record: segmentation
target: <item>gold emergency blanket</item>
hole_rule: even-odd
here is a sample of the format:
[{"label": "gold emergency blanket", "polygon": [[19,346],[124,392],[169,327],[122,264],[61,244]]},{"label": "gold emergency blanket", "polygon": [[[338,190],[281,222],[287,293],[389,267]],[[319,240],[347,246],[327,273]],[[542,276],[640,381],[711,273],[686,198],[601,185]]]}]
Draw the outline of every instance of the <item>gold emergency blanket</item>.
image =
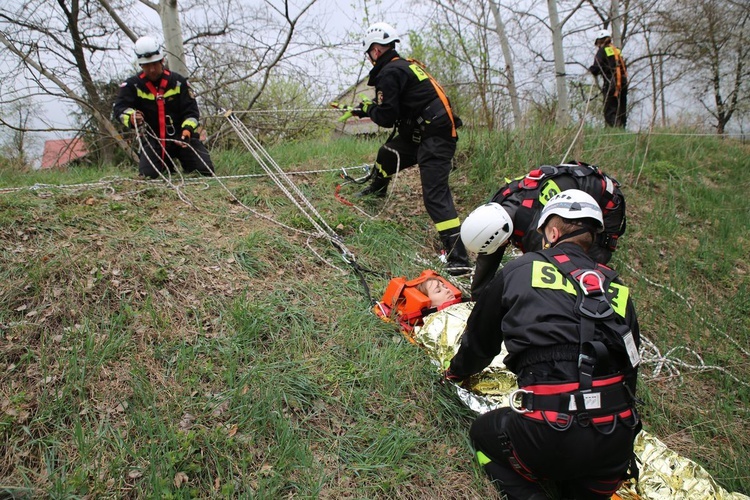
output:
[{"label": "gold emergency blanket", "polygon": [[[639,462],[640,472],[640,481],[625,483],[613,498],[627,500],[739,500],[743,499],[750,500],[748,496],[738,493],[730,493],[718,486],[710,475],[699,465],[667,448],[665,444],[642,430],[635,439],[635,452]],[[413,333],[414,341],[426,349],[434,362],[441,367],[446,367],[460,345],[460,339],[473,305],[470,301],[448,307],[426,317],[423,326],[416,328]],[[504,349],[483,372],[469,381],[469,390],[455,386],[459,397],[470,408],[479,414],[508,404],[509,394],[517,388],[514,375],[505,368],[502,361],[507,353]]]}]

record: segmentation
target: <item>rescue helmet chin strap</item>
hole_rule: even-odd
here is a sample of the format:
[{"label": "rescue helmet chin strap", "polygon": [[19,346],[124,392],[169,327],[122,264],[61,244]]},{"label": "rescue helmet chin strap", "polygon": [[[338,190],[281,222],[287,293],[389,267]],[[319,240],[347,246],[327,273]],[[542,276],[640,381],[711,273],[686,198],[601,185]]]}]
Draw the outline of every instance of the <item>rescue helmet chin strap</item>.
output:
[{"label": "rescue helmet chin strap", "polygon": [[546,234],[544,230],[541,231],[543,243],[542,248],[546,249],[554,247],[566,240],[579,235],[589,233],[595,238],[595,229],[585,225],[581,225],[581,228],[561,236],[553,243],[547,239]]},{"label": "rescue helmet chin strap", "polygon": [[589,233],[594,235],[593,229],[584,226],[576,230],[562,236],[558,238],[558,240],[551,246],[555,246],[565,240],[583,234]]}]

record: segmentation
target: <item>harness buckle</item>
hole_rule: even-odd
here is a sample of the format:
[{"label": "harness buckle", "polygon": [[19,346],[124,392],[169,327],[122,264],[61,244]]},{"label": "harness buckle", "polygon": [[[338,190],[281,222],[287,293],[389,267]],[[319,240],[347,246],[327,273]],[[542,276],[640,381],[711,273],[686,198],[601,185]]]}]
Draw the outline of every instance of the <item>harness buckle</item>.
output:
[{"label": "harness buckle", "polygon": [[578,357],[578,367],[580,368],[584,366],[587,367],[593,367],[596,361],[594,357],[581,353]]},{"label": "harness buckle", "polygon": [[590,414],[587,412],[579,412],[576,416],[576,420],[578,424],[582,427],[588,427],[591,423],[592,420]]},{"label": "harness buckle", "polygon": [[509,395],[509,405],[512,410],[517,413],[522,414],[529,413],[533,411],[522,406],[523,402],[523,398],[525,394],[533,395],[533,392],[518,388]]}]

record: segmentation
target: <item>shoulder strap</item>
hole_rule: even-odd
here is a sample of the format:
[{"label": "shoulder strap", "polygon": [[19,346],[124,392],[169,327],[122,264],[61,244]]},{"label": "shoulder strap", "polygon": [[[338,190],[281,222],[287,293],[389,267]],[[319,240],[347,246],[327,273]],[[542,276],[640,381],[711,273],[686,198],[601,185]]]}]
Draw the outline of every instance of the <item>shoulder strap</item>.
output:
[{"label": "shoulder strap", "polygon": [[538,253],[576,283],[576,311],[582,319],[579,328],[580,344],[578,361],[580,390],[586,390],[591,389],[595,365],[599,361],[608,361],[609,353],[603,342],[594,339],[595,327],[597,322],[607,323],[621,337],[623,342],[627,344],[624,336],[632,335],[629,329],[618,324],[614,321],[615,313],[606,296],[605,292],[610,283],[617,277],[617,272],[605,266],[598,265],[593,269],[581,269],[560,249],[554,247],[548,251]]},{"label": "shoulder strap", "polygon": [[427,70],[425,65],[421,62],[415,59],[407,59],[410,63],[417,64],[428,78],[444,107],[450,119],[452,126],[452,137],[457,137],[455,116],[447,96],[443,88],[431,74]]}]

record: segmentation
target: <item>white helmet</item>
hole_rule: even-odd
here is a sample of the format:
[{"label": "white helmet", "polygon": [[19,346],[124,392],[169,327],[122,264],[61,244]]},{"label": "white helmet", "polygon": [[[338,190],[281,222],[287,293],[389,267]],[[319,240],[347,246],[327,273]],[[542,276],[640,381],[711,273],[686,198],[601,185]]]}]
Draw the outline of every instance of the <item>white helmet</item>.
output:
[{"label": "white helmet", "polygon": [[137,62],[141,65],[158,61],[164,60],[164,55],[161,49],[161,46],[155,38],[148,36],[143,36],[136,41],[134,48],[137,58]]},{"label": "white helmet", "polygon": [[537,230],[541,232],[548,219],[553,215],[557,215],[567,220],[589,219],[596,222],[596,232],[602,232],[604,228],[602,211],[599,205],[593,197],[587,193],[583,191],[575,189],[570,189],[559,193],[551,198],[542,210],[537,227]]},{"label": "white helmet", "polygon": [[373,23],[366,31],[363,40],[363,46],[366,53],[374,42],[382,45],[388,45],[394,42],[401,42],[397,32],[394,27],[387,23],[383,22]]},{"label": "white helmet", "polygon": [[491,202],[478,207],[468,215],[461,225],[460,235],[466,249],[479,254],[492,254],[508,240],[513,232],[513,222],[507,211],[498,203]]},{"label": "white helmet", "polygon": [[607,30],[600,30],[595,33],[595,42],[601,39],[606,38],[611,38],[611,33]]}]

